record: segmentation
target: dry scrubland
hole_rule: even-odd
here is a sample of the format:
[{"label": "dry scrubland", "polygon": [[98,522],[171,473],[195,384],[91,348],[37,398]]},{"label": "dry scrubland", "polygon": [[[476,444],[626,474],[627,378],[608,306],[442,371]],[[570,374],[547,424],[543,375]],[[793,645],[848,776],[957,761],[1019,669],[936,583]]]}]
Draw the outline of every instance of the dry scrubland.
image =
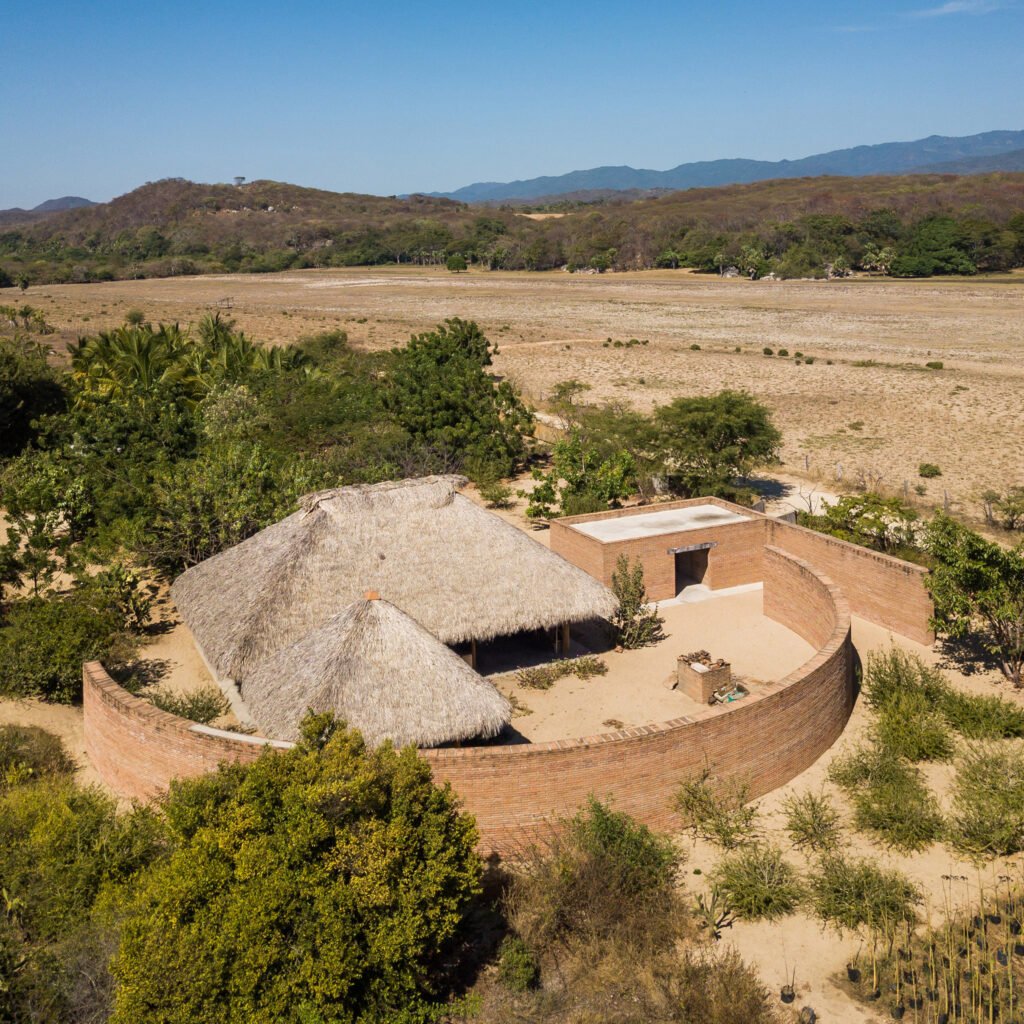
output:
[{"label": "dry scrubland", "polygon": [[[129,308],[140,308],[152,319],[192,321],[229,296],[238,324],[260,341],[285,342],[316,330],[343,328],[357,344],[385,348],[450,315],[476,319],[502,346],[496,369],[518,381],[532,399],[542,399],[555,381],[575,376],[592,384],[594,400],[624,400],[644,409],[680,394],[711,392],[724,387],[747,388],[770,405],[785,437],[784,457],[788,470],[833,482],[838,461],[848,484],[862,472],[879,473],[888,487],[915,486],[920,462],[937,462],[944,476],[927,482],[926,501],[941,501],[945,490],[969,512],[976,491],[1024,481],[1024,273],[992,280],[797,282],[721,280],[684,271],[588,275],[505,273],[452,274],[433,268],[391,267],[153,280],[31,288],[23,299],[41,308],[67,339],[119,323]],[[649,345],[617,349],[603,344],[607,340],[649,339]],[[762,347],[789,349],[789,359],[762,356]],[[796,365],[795,352],[814,357],[813,365]],[[925,362],[943,361],[944,370],[925,370]]]}]

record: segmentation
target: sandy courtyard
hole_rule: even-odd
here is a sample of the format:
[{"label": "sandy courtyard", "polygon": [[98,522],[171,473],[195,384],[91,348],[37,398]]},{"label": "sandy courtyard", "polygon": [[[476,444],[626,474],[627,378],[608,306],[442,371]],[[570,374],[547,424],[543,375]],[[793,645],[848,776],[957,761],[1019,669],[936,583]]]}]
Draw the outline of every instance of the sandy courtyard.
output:
[{"label": "sandy courtyard", "polygon": [[[550,690],[531,689],[515,683],[513,676],[502,676],[498,687],[532,712],[513,719],[512,726],[524,739],[534,742],[588,736],[618,728],[655,724],[701,711],[703,707],[678,689],[667,689],[664,682],[675,675],[677,656],[702,649],[731,663],[734,675],[756,692],[759,683],[781,679],[814,655],[812,647],[791,631],[762,615],[762,588],[756,585],[718,594],[708,592],[706,598],[686,604],[676,600],[659,604],[667,637],[655,646],[617,653],[613,650],[599,654],[609,673],[583,681],[571,676],[557,681]],[[585,649],[577,645],[573,653],[583,653]]]}]

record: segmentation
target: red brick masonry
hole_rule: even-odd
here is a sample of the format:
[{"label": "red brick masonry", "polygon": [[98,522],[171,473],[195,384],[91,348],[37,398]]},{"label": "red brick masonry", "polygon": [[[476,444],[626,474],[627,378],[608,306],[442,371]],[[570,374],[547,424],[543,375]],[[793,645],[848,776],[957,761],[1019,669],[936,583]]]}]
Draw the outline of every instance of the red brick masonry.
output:
[{"label": "red brick masonry", "polygon": [[[878,553],[799,526],[776,520],[721,499],[695,498],[640,508],[629,508],[559,519],[550,524],[550,549],[609,585],[618,558],[623,554],[643,562],[648,596],[656,601],[675,597],[675,560],[670,548],[713,541],[715,546],[709,551],[706,584],[715,590],[762,580],[761,551],[771,545],[808,562],[840,586],[854,614],[925,645],[935,640],[930,621],[934,607],[923,582],[928,572],[923,567]],[[575,529],[577,524],[709,503],[744,516],[746,521],[607,543]]]},{"label": "red brick masonry", "polygon": [[[718,778],[748,781],[755,798],[777,788],[811,765],[840,735],[852,709],[853,665],[849,606],[837,586],[810,564],[776,547],[766,547],[757,555],[764,584],[764,613],[805,638],[817,649],[813,657],[793,673],[732,705],[714,707],[668,722],[577,739],[513,746],[486,746],[422,750],[438,782],[448,781],[479,824],[482,850],[509,855],[531,839],[545,836],[556,817],[574,812],[591,794],[613,800],[614,806],[659,829],[673,826],[672,796],[682,779],[708,766]],[[199,774],[223,760],[253,760],[268,742],[198,726],[161,711],[121,689],[96,662],[84,666],[85,747],[102,778],[122,795],[147,799],[165,789],[172,777]]]}]

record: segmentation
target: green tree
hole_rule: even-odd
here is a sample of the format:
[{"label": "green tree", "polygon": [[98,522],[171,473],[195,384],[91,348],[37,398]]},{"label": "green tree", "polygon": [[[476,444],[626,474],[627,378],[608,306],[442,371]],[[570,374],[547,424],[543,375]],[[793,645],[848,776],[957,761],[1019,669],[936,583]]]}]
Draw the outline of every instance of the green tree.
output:
[{"label": "green tree", "polygon": [[65,405],[65,393],[57,374],[48,366],[45,351],[38,343],[18,338],[0,338],[0,458],[16,454],[35,438],[36,432],[33,422],[43,415],[59,412]]},{"label": "green tree", "polygon": [[666,638],[663,629],[664,620],[653,605],[649,604],[645,587],[643,563],[638,559],[632,564],[626,554],[619,556],[612,575],[611,588],[618,601],[618,606],[610,621],[614,640],[625,649],[634,649],[655,644]]},{"label": "green tree", "polygon": [[1024,544],[1009,550],[989,541],[940,512],[930,523],[925,535],[925,544],[935,563],[926,581],[935,605],[935,624],[937,629],[956,639],[978,636],[986,651],[994,658],[1005,678],[1017,688],[1024,688]]},{"label": "green tree", "polygon": [[530,500],[525,514],[530,518],[550,518],[556,515],[575,515],[616,507],[636,489],[636,467],[632,455],[624,449],[605,454],[597,445],[585,440],[577,428],[569,436],[556,442],[553,447],[550,468],[545,472],[536,468],[531,473],[537,483],[532,491],[521,493]]},{"label": "green tree", "polygon": [[358,734],[334,726],[329,716],[307,718],[304,741],[290,752],[269,753],[250,766],[224,765],[213,775],[174,784],[164,812],[175,851],[138,883],[113,969],[120,984],[112,1024],[235,1021],[272,1024],[283,1020],[349,1022],[418,1022],[430,1020],[444,1002],[443,968],[464,925],[467,907],[479,888],[481,864],[474,850],[476,831],[471,819],[458,813],[451,791],[433,786],[428,767],[412,748],[367,750]]},{"label": "green tree", "polygon": [[446,321],[433,331],[413,336],[405,348],[394,351],[394,365],[384,402],[393,419],[415,440],[467,467],[479,467],[496,476],[509,476],[525,450],[524,435],[532,431],[533,419],[509,381],[494,381],[486,371],[496,351],[475,323],[454,318]]},{"label": "green tree", "polygon": [[798,518],[801,525],[855,544],[898,557],[919,562],[924,561],[919,543],[919,527],[917,511],[897,498],[885,498],[873,491],[860,495],[848,495],[831,504],[823,504],[819,514],[800,513]]},{"label": "green tree", "polygon": [[467,262],[464,256],[460,254],[451,254],[446,261],[446,269],[453,273],[459,273],[467,270]]},{"label": "green tree", "polygon": [[149,503],[149,517],[140,546],[150,563],[166,573],[175,574],[236,544],[293,511],[299,497],[328,482],[316,466],[304,459],[287,459],[255,442],[233,441],[204,447],[195,459],[183,460],[156,472]]},{"label": "green tree", "polygon": [[673,491],[684,495],[719,494],[729,489],[736,478],[749,474],[756,466],[777,460],[782,437],[772,423],[769,410],[747,393],[726,390],[710,396],[679,398],[655,411],[651,446]]}]

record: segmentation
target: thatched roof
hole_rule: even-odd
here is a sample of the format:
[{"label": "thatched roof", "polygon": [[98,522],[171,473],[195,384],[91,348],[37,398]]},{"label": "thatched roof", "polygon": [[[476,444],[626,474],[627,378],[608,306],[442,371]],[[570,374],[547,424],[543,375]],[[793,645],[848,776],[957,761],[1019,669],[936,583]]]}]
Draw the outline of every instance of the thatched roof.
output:
[{"label": "thatched roof", "polygon": [[265,660],[327,622],[370,589],[377,590],[444,644],[478,640],[612,614],[616,603],[612,593],[599,582],[508,523],[456,492],[466,479],[455,476],[436,476],[406,481],[335,489],[306,496],[298,512],[185,572],[171,588],[176,604],[215,673],[243,683]]},{"label": "thatched roof", "polygon": [[359,600],[262,664],[242,684],[242,695],[254,719],[268,735],[288,740],[298,739],[299,725],[307,710],[335,712],[374,746],[388,739],[399,745],[435,746],[446,742],[494,737],[511,718],[511,706],[495,687],[411,618],[385,600]]}]

